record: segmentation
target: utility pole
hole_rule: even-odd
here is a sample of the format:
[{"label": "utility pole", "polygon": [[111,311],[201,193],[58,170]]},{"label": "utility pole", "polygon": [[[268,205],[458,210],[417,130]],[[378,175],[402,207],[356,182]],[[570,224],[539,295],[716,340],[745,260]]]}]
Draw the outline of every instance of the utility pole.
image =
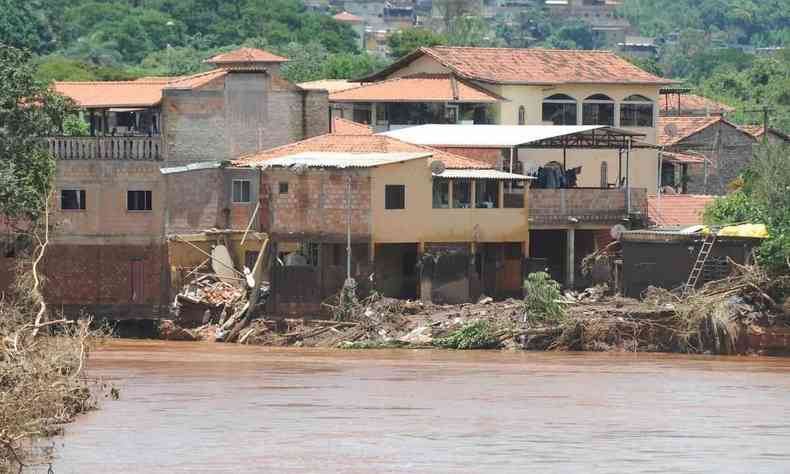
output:
[{"label": "utility pole", "polygon": [[775,111],[775,108],[771,107],[766,104],[760,108],[756,109],[751,109],[744,111],[750,113],[763,113],[763,143],[766,144],[768,143],[769,121],[769,117],[770,113]]}]

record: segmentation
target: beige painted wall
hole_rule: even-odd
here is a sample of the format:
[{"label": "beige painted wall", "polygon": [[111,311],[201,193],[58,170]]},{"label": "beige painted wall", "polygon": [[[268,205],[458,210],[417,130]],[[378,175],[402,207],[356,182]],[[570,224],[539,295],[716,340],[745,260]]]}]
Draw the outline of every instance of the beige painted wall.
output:
[{"label": "beige painted wall", "polygon": [[[163,179],[157,162],[105,161],[58,161],[51,219],[55,226],[53,237],[56,242],[61,241],[102,244],[111,242],[119,244],[119,239],[127,243],[135,243],[161,241],[163,235],[165,196]],[[61,210],[60,194],[63,189],[82,189],[86,191],[86,210]],[[152,211],[127,211],[127,190],[152,190]]]},{"label": "beige painted wall", "polygon": [[[428,158],[373,168],[371,174],[372,185],[371,196],[373,241],[377,243],[453,242],[528,242],[528,201],[523,209],[432,209],[432,181]],[[385,210],[385,188],[386,184],[405,185],[405,210]]]},{"label": "beige painted wall", "polygon": [[394,72],[389,76],[390,78],[406,76],[419,73],[429,73],[433,74],[448,73],[451,71],[430,57],[423,55],[408,65]]}]

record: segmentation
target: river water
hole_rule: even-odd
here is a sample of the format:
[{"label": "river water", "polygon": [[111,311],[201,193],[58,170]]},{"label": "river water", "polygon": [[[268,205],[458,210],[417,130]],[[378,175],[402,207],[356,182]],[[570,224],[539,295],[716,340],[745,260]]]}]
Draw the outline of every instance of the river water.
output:
[{"label": "river water", "polygon": [[790,359],[689,357],[624,354],[558,354],[554,353],[273,349],[220,344],[135,341],[115,341],[90,356],[89,371],[120,388],[120,401],[104,400],[100,409],[67,426],[65,436],[55,440],[54,473],[129,473],[228,472],[304,473],[315,472],[370,473],[522,473],[545,472],[594,473],[624,472],[635,473],[767,473],[790,472]]}]

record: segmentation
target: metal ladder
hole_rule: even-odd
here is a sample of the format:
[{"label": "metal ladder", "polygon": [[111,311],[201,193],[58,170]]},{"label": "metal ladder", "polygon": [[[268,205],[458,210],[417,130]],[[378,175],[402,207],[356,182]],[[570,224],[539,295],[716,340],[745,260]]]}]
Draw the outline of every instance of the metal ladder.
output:
[{"label": "metal ladder", "polygon": [[683,296],[687,296],[689,292],[695,288],[703,271],[706,262],[717,239],[718,229],[711,228],[703,243],[696,260],[685,285],[682,292]]}]

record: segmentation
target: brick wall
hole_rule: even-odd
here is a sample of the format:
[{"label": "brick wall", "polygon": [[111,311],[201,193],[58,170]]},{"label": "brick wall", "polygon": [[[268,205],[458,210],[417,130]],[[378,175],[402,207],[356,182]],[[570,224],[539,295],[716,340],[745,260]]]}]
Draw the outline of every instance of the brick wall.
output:
[{"label": "brick wall", "polygon": [[734,180],[740,175],[751,160],[753,155],[753,147],[756,142],[753,137],[725,123],[718,123],[688,138],[670,150],[683,152],[692,151],[705,155],[709,160],[707,185],[705,184],[704,173],[705,169],[703,165],[695,165],[689,166],[689,172],[690,180],[687,185],[687,193],[692,194],[704,194],[723,195],[728,192],[728,184]]},{"label": "brick wall", "polygon": [[235,158],[242,154],[275,147],[329,131],[327,93],[304,91],[276,75],[270,75],[261,72],[235,71],[216,81],[197,90],[168,90],[164,93],[162,109],[164,158],[171,162],[215,161]]},{"label": "brick wall", "polygon": [[[529,189],[529,215],[531,224],[569,224],[568,218],[573,217],[584,223],[607,225],[612,225],[620,222],[627,215],[625,191],[616,189]],[[645,216],[647,211],[647,190],[640,188],[633,188],[631,192],[631,206],[632,212],[640,212]]]},{"label": "brick wall", "polygon": [[[263,223],[264,229],[277,237],[300,238],[326,242],[343,242],[346,238],[347,215],[346,192],[346,177],[349,173],[353,176],[352,191],[352,238],[357,241],[370,239],[370,214],[371,184],[369,174],[365,171],[310,170],[301,176],[286,170],[267,170],[262,177],[264,185],[269,189],[268,222]],[[280,193],[280,182],[288,182],[288,193]]]},{"label": "brick wall", "polygon": [[[83,308],[90,313],[92,309],[101,309],[102,316],[118,316],[118,312],[124,313],[124,317],[136,317],[140,318],[157,317],[162,313],[155,313],[159,308],[168,304],[168,284],[166,247],[162,244],[142,245],[51,245],[42,263],[43,273],[46,277],[45,296],[52,309],[56,311],[61,307],[68,308],[72,314]],[[133,288],[132,273],[133,262],[137,262],[141,271],[141,286]]]},{"label": "brick wall", "polygon": [[465,157],[477,160],[483,161],[494,167],[499,168],[499,164],[502,160],[502,153],[500,148],[470,148],[448,147],[436,147],[436,148]]}]

